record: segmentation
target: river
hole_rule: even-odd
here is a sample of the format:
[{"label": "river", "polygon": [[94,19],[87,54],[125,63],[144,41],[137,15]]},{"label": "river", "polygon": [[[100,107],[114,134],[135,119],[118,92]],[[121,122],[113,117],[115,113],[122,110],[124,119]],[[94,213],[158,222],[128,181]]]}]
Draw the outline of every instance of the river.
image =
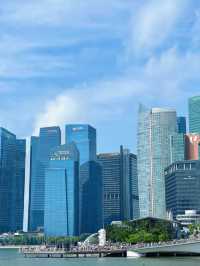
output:
[{"label": "river", "polygon": [[0,250],[0,266],[187,266],[193,266],[200,265],[200,257],[187,257],[155,258],[141,258],[137,259],[131,258],[103,258],[99,259],[95,258],[91,258],[69,259],[42,259],[24,258],[20,253],[19,255],[18,250],[14,250],[10,249],[10,250],[4,249],[6,250]]}]

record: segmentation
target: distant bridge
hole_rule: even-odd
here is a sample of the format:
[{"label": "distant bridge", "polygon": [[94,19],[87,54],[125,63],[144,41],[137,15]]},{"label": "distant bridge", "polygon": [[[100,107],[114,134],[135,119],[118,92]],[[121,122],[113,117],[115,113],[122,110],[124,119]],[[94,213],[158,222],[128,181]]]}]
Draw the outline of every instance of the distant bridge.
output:
[{"label": "distant bridge", "polygon": [[170,255],[178,256],[179,255],[199,255],[200,257],[200,241],[199,239],[197,240],[177,241],[165,243],[157,244],[147,244],[143,246],[136,245],[135,247],[131,247],[131,248],[127,250],[135,252],[138,254],[148,256]]}]

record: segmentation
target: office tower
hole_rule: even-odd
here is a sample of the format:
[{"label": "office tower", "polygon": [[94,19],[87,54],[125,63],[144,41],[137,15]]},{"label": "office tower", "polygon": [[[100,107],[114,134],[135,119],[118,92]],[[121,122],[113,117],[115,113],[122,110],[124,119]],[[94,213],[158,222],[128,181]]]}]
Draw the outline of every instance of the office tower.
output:
[{"label": "office tower", "polygon": [[29,188],[30,186],[29,197],[29,231],[35,231],[43,228],[44,224],[44,193],[45,171],[48,166],[50,151],[57,146],[61,145],[61,132],[59,127],[47,127],[42,129],[41,127],[39,137],[34,137],[36,136],[31,137],[30,170],[30,183]]},{"label": "office tower", "polygon": [[18,140],[15,135],[3,128],[0,128],[0,232],[14,232],[17,230],[23,230],[23,221],[24,199],[24,193],[25,171],[25,158],[26,144],[25,140]]},{"label": "office tower", "polygon": [[186,149],[185,147],[186,155],[186,160],[200,160],[200,134],[191,133],[186,135],[185,136],[185,143]]},{"label": "office tower", "polygon": [[180,116],[182,117],[177,117],[177,121],[178,133],[186,134],[186,117]]},{"label": "office tower", "polygon": [[104,219],[104,223],[105,225],[109,224],[113,221],[121,221],[122,219],[121,196],[121,177],[122,173],[121,168],[121,158],[120,153],[106,153],[104,154],[99,154],[97,158],[102,167],[102,171],[104,190],[103,189],[104,195],[104,207],[103,205],[104,213],[103,217]]},{"label": "office tower", "polygon": [[142,105],[139,106],[138,127],[138,183],[139,193],[140,215],[141,217],[145,217],[149,216],[153,217],[162,218],[166,218],[165,193],[165,189],[164,170],[170,163],[170,136],[174,134],[177,130],[177,123],[176,112],[174,109],[158,108],[147,109]]},{"label": "office tower", "polygon": [[74,236],[78,235],[79,227],[78,221],[79,217],[79,153],[75,145],[72,143],[68,145],[63,145],[56,148],[51,152],[49,164],[48,168],[46,169],[45,180],[45,196],[44,219],[44,229],[45,235],[50,236]]},{"label": "office tower", "polygon": [[185,214],[185,210],[195,210],[200,212],[200,196],[199,198],[200,190],[200,161],[181,161],[172,164],[165,169],[165,178],[166,200],[166,206],[167,210],[172,212],[174,219],[178,215]]},{"label": "office tower", "polygon": [[[137,156],[126,149],[123,154],[126,159],[124,160],[128,162],[125,164],[124,162],[123,166],[125,170],[129,183],[130,181],[129,186],[126,185],[128,189],[129,187],[130,202],[130,206],[129,204],[130,210],[130,216],[125,214],[124,217],[125,220],[130,219],[135,219],[139,218],[139,204],[138,185],[137,165]],[[127,193],[128,195],[128,190],[124,190],[124,194],[125,198]],[[127,184],[128,184],[127,180],[126,183]]]},{"label": "office tower", "polygon": [[14,187],[15,195],[15,199],[14,201],[15,203],[13,207],[14,210],[13,213],[16,213],[16,217],[14,220],[13,225],[14,231],[23,229],[23,225],[24,207],[24,199],[25,179],[25,171],[26,151],[26,140],[24,139],[17,139],[16,142],[16,177]]},{"label": "office tower", "polygon": [[192,133],[199,133],[200,135],[200,96],[195,96],[190,98],[189,99],[189,132]]},{"label": "office tower", "polygon": [[66,143],[68,143],[75,142],[80,154],[80,165],[81,165],[86,162],[91,161],[95,161],[96,159],[96,129],[89,125],[81,124],[75,124],[71,125],[67,125],[66,128]]},{"label": "office tower", "polygon": [[93,233],[98,232],[98,230],[102,228],[103,224],[103,192],[102,171],[101,166],[95,161],[90,161],[81,165],[80,170],[80,179],[79,183],[80,189],[80,233]]},{"label": "office tower", "polygon": [[73,142],[75,143],[79,151],[80,161],[79,195],[80,201],[79,200],[80,211],[80,215],[79,219],[80,223],[80,227],[79,229],[80,233],[91,233],[96,232],[102,227],[103,223],[103,192],[102,175],[101,166],[97,163],[96,158],[96,129],[95,129],[89,125],[81,124],[77,124],[73,125],[66,125],[66,144]]},{"label": "office tower", "polygon": [[181,161],[185,159],[185,134],[181,133],[174,133],[174,134],[170,136],[170,154],[171,158],[170,163],[176,162],[177,161]]},{"label": "office tower", "polygon": [[134,219],[139,217],[139,206],[138,191],[137,168],[137,159],[136,155],[132,154],[129,150],[125,149],[121,145],[120,152],[114,153],[102,153],[97,156],[98,160],[102,167],[104,190],[104,225],[110,224],[113,221],[117,221]]}]

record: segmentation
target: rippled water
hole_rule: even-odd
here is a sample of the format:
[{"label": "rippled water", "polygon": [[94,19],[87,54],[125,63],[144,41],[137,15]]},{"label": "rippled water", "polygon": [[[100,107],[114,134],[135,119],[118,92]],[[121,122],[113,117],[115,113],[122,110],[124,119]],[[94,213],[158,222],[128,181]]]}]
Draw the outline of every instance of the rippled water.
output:
[{"label": "rippled water", "polygon": [[137,259],[131,258],[104,258],[98,259],[94,258],[68,259],[37,259],[25,258],[20,254],[19,254],[17,250],[0,250],[0,266],[105,266],[146,266],[193,266],[200,265],[200,257],[184,257],[186,258],[181,257],[175,258],[176,257],[166,258],[152,258],[154,259],[146,258],[141,258]]}]

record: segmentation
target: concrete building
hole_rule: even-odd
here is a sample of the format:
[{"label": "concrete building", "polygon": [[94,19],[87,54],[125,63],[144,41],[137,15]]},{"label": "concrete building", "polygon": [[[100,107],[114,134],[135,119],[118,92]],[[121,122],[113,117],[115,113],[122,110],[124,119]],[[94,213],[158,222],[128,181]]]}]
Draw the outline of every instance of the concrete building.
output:
[{"label": "concrete building", "polygon": [[186,226],[194,224],[200,224],[200,214],[198,214],[196,210],[187,210],[186,209],[185,214],[180,214],[176,216],[176,220],[182,224],[184,226]]}]

